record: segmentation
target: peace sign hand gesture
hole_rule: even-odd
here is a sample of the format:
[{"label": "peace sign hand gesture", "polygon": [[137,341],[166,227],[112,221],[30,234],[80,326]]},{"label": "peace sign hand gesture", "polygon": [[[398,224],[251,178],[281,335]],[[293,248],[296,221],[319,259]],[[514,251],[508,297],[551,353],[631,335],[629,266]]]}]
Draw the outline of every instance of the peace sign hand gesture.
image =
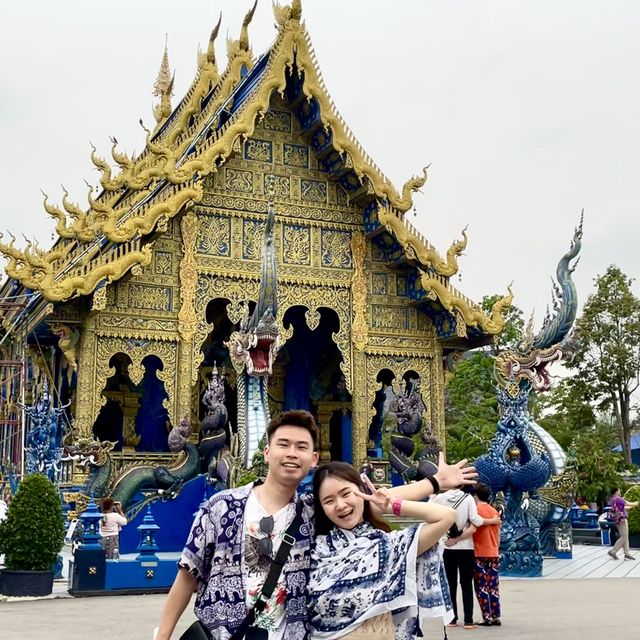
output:
[{"label": "peace sign hand gesture", "polygon": [[376,488],[368,477],[363,476],[362,479],[366,489],[371,493],[365,493],[356,489],[354,492],[357,496],[372,503],[381,513],[392,514],[392,503],[393,499],[387,488]]}]

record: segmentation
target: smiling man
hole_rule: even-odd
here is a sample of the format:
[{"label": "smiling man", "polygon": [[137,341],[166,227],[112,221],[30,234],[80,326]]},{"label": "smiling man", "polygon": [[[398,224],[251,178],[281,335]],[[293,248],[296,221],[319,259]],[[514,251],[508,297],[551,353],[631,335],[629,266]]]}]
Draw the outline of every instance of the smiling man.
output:
[{"label": "smiling man", "polygon": [[[237,631],[260,594],[283,537],[290,535],[295,540],[272,595],[254,622],[259,637],[265,640],[304,640],[308,635],[306,592],[310,560],[310,547],[313,535],[313,501],[311,496],[296,499],[296,488],[317,461],[318,428],[312,415],[306,411],[286,411],[269,424],[264,456],[269,469],[264,483],[255,483],[217,493],[200,509],[193,524],[180,560],[177,577],[166,600],[156,640],[169,640],[177,622],[190,600],[192,593],[197,589],[195,613],[206,633],[215,640],[226,640]],[[288,531],[298,512],[300,517],[293,533]]]}]

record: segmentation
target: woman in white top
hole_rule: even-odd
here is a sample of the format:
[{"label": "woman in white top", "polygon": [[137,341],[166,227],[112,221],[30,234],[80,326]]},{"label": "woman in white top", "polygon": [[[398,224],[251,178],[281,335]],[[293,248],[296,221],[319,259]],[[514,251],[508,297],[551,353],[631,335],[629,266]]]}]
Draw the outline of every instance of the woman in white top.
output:
[{"label": "woman in white top", "polygon": [[[451,486],[450,481],[461,484],[473,481],[474,469],[463,469],[465,461],[454,466],[446,465],[442,459],[433,483],[428,480],[392,489],[375,489],[368,479],[362,478],[351,465],[341,462],[331,462],[320,466],[314,476],[314,495],[316,510],[316,543],[312,553],[312,565],[309,583],[311,640],[332,640],[339,638],[377,640],[405,640],[421,636],[421,623],[426,617],[442,616],[446,624],[453,616],[445,577],[441,551],[438,542],[455,520],[454,509],[421,501],[442,483],[447,488]],[[420,520],[421,524],[394,531],[379,516],[390,513]]]},{"label": "woman in white top", "polygon": [[475,566],[475,559],[473,534],[479,526],[501,524],[500,518],[486,519],[479,516],[474,498],[468,493],[460,489],[452,489],[433,497],[431,501],[435,503],[453,508],[456,513],[455,523],[457,531],[450,531],[448,539],[445,543],[444,560],[445,569],[454,611],[454,617],[449,626],[456,626],[458,622],[457,592],[458,576],[462,594],[464,621],[464,628],[469,630],[477,627],[473,617],[474,600],[473,577]]},{"label": "woman in white top", "polygon": [[100,522],[100,532],[102,545],[105,550],[107,559],[114,559],[119,549],[119,533],[122,527],[128,522],[122,511],[120,503],[114,503],[113,498],[106,498],[102,500],[102,506],[103,516]]}]

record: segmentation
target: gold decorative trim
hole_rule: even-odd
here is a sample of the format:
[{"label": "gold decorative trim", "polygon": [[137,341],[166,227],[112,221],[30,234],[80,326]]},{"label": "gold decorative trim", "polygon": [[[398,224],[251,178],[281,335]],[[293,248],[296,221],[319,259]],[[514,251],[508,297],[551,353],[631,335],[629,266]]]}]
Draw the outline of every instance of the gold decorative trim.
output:
[{"label": "gold decorative trim", "polygon": [[458,258],[466,248],[468,239],[465,228],[462,232],[462,239],[454,242],[448,250],[446,262],[422,235],[404,218],[392,211],[387,207],[380,207],[378,211],[378,220],[400,243],[408,259],[418,261],[423,265],[433,268],[437,274],[448,278],[458,272]]},{"label": "gold decorative trim", "polygon": [[41,291],[44,298],[49,301],[56,302],[67,300],[75,295],[87,295],[93,292],[97,285],[104,280],[111,282],[118,280],[130,270],[147,266],[151,263],[152,253],[149,246],[145,246],[138,251],[133,251],[120,256],[109,262],[99,264],[85,273],[77,273],[71,276],[56,281],[53,273],[46,273],[34,269],[32,276],[28,279],[17,278],[25,287]]},{"label": "gold decorative trim", "polygon": [[183,216],[181,223],[183,246],[183,256],[180,266],[180,293],[181,305],[178,315],[178,329],[183,340],[188,340],[192,338],[196,329],[197,319],[194,304],[195,290],[198,274],[195,256],[196,243],[198,232],[198,219],[194,211],[190,211]]},{"label": "gold decorative trim", "polygon": [[366,242],[362,233],[358,232],[353,234],[351,240],[351,246],[352,260],[354,269],[352,277],[353,318],[352,329],[352,341],[356,349],[362,351],[367,344],[368,328],[366,317],[367,285],[367,281],[364,271],[364,267],[366,248]]},{"label": "gold decorative trim", "polygon": [[419,269],[421,283],[429,298],[439,300],[446,310],[455,315],[457,319],[461,316],[465,324],[472,327],[480,327],[486,335],[498,335],[503,329],[506,321],[504,315],[512,303],[513,297],[511,286],[508,287],[508,294],[496,301],[489,316],[476,306],[472,306],[469,300],[450,287],[439,278],[431,276]]},{"label": "gold decorative trim", "polygon": [[121,338],[97,336],[96,343],[94,391],[92,414],[92,423],[95,422],[101,406],[107,400],[102,395],[107,380],[112,374],[109,364],[112,357],[118,353],[124,353],[132,360],[128,368],[129,377],[136,385],[141,382],[144,372],[144,366],[142,362],[147,356],[154,355],[162,362],[163,368],[157,371],[157,376],[163,382],[168,398],[163,402],[174,425],[177,421],[175,397],[177,350],[178,346],[175,342],[164,340],[150,340],[139,344],[127,338]]}]

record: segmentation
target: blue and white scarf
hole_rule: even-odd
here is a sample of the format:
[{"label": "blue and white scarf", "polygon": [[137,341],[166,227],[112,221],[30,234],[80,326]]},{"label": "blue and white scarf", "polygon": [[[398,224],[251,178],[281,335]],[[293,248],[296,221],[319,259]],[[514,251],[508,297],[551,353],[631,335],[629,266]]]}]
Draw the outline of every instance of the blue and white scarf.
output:
[{"label": "blue and white scarf", "polygon": [[374,528],[364,522],[352,530],[334,529],[326,536],[318,536],[312,554],[312,566],[309,583],[311,640],[332,640],[351,632],[367,620],[389,612],[393,613],[396,640],[407,640],[420,636],[420,622],[426,618],[442,616],[445,623],[453,618],[451,601],[445,575],[441,549],[436,545],[422,555],[417,555],[420,525],[414,525],[403,530],[386,533]]}]

